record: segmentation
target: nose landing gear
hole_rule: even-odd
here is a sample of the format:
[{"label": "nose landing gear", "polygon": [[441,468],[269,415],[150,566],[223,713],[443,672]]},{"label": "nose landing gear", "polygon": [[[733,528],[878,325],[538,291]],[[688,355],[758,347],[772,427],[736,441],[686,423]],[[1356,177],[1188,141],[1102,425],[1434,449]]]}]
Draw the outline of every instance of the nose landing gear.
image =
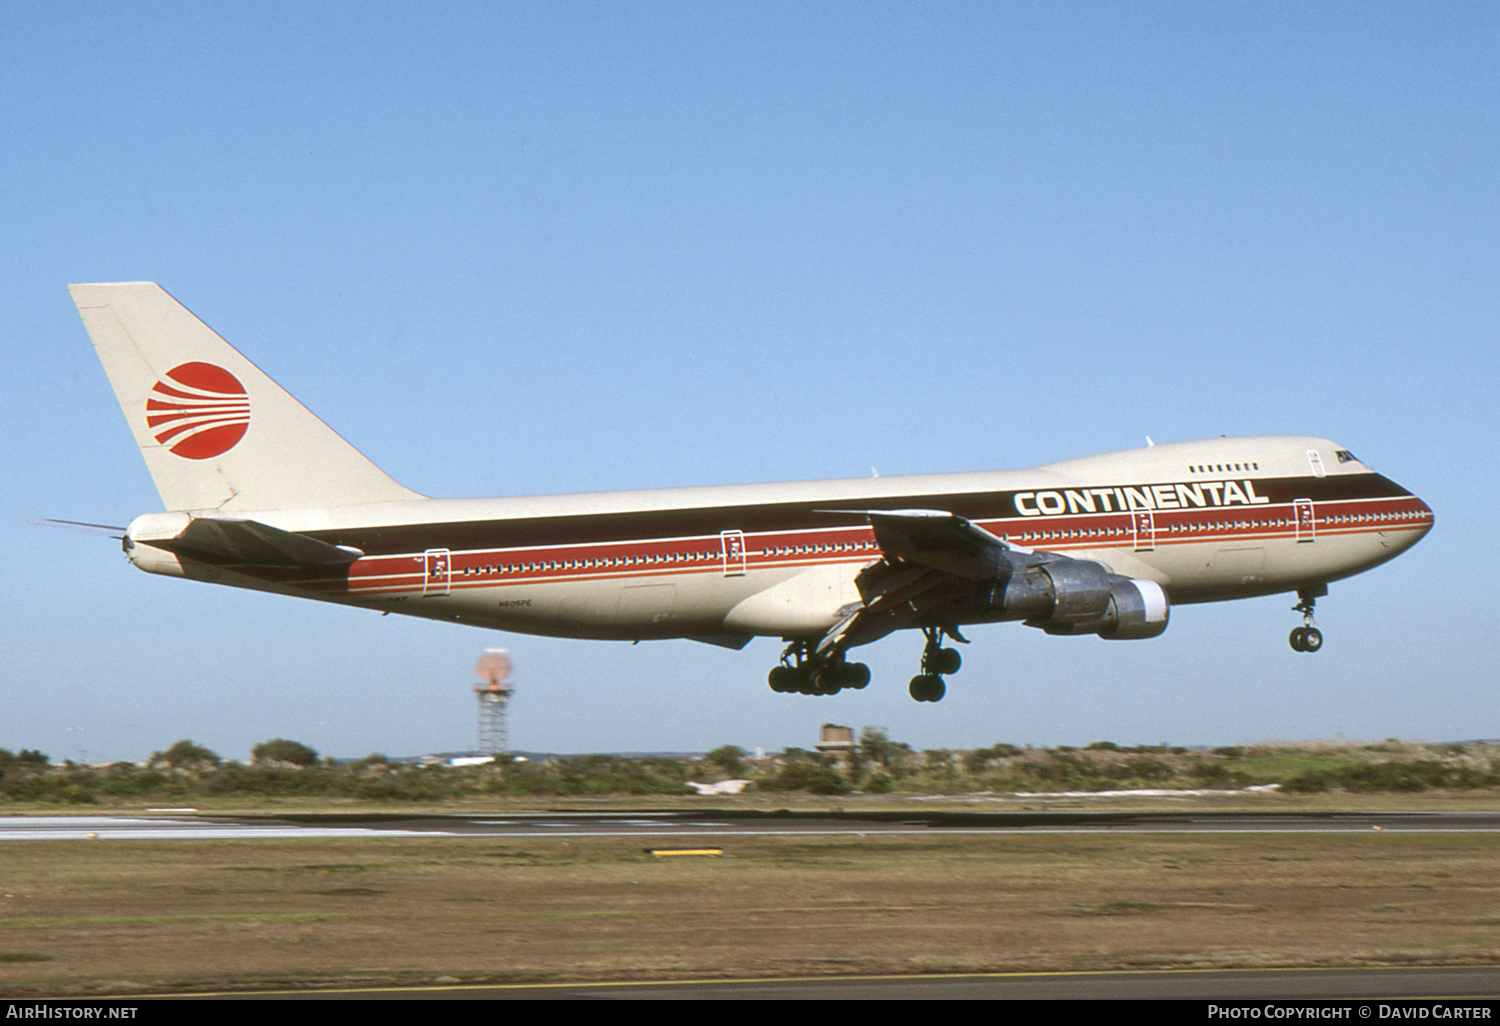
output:
[{"label": "nose landing gear", "polygon": [[1323,637],[1321,632],[1315,625],[1314,612],[1316,599],[1327,594],[1326,584],[1298,591],[1299,603],[1292,608],[1293,611],[1303,613],[1304,625],[1296,628],[1290,633],[1289,642],[1292,649],[1299,652],[1309,653],[1318,651],[1322,647]]}]

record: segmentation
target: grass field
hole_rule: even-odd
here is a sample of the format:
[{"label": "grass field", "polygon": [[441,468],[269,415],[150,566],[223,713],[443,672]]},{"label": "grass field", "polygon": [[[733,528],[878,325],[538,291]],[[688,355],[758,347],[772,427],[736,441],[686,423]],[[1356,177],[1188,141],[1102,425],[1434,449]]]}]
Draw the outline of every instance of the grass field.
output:
[{"label": "grass field", "polygon": [[0,865],[0,994],[11,997],[122,994],[287,985],[313,987],[378,982],[586,980],[873,973],[1131,968],[1494,964],[1500,952],[1500,836],[1373,833],[1341,835],[946,835],[928,838],[731,838],[722,857],[660,859],[644,854],[640,839],[374,839],[10,844]]}]

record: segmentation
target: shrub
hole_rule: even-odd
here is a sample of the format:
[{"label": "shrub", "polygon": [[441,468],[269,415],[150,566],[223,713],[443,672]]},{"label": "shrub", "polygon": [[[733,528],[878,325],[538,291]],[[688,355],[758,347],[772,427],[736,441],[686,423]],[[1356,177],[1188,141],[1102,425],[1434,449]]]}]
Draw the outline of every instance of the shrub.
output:
[{"label": "shrub", "polygon": [[278,738],[257,744],[252,750],[252,756],[257,763],[282,763],[303,767],[312,766],[318,760],[318,753],[310,747],[300,742]]},{"label": "shrub", "polygon": [[829,767],[813,761],[798,760],[787,763],[774,777],[759,783],[762,788],[778,791],[806,791],[813,794],[826,795],[848,794],[848,785],[836,771]]},{"label": "shrub", "polygon": [[747,771],[747,767],[744,761],[747,752],[738,746],[732,745],[724,745],[709,751],[703,759],[730,777],[742,777]]},{"label": "shrub", "polygon": [[150,761],[150,765],[163,764],[175,769],[200,770],[206,768],[217,767],[222,762],[216,753],[185,738],[162,752],[153,753]]}]

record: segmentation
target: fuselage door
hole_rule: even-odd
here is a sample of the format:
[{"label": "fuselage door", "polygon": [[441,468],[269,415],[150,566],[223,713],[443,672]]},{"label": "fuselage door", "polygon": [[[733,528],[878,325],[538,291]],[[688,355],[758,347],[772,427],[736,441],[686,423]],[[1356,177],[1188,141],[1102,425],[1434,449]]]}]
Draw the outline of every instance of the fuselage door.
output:
[{"label": "fuselage door", "polygon": [[1306,542],[1313,542],[1315,538],[1315,514],[1313,502],[1308,499],[1296,499],[1294,503],[1294,509],[1296,532],[1296,539],[1299,543]]},{"label": "fuselage door", "polygon": [[1147,509],[1136,509],[1132,514],[1134,533],[1134,551],[1149,551],[1154,549],[1154,511]]},{"label": "fuselage door", "polygon": [[746,547],[743,532],[738,530],[727,530],[720,533],[723,576],[741,576],[746,574]]},{"label": "fuselage door", "polygon": [[448,594],[451,580],[451,552],[447,549],[429,549],[423,553],[424,576],[422,593],[424,597],[434,597]]}]

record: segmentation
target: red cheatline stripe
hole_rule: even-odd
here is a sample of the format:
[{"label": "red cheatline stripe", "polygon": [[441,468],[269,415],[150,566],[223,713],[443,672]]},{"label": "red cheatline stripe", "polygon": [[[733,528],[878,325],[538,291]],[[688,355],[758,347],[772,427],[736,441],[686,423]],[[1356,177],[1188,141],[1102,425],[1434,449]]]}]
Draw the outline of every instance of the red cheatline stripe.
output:
[{"label": "red cheatline stripe", "polygon": [[[453,551],[449,590],[503,587],[514,584],[572,581],[626,580],[657,576],[723,573],[722,554],[656,563],[638,562],[646,555],[712,551],[719,538],[644,539],[602,547],[593,545],[530,549],[491,548]],[[1292,506],[1279,504],[1275,507],[1156,511],[1155,548],[1234,541],[1294,540],[1298,535]],[[1404,496],[1375,501],[1359,500],[1318,504],[1314,536],[1318,539],[1425,530],[1434,518],[1414,497]],[[769,548],[817,545],[851,541],[848,528],[793,534],[782,532],[746,538],[746,570],[782,569],[833,563],[864,565],[882,557],[878,549],[768,554]],[[308,580],[305,586],[317,590],[340,589],[364,595],[421,591],[428,578],[410,565],[419,555],[407,553],[368,557],[351,566],[348,578]],[[1135,544],[1130,532],[1105,536],[1020,540],[1021,528],[1036,534],[1044,525],[1052,534],[1086,525],[1097,527],[1103,516],[1076,518],[975,520],[991,532],[1045,551],[1116,549],[1129,552]],[[633,557],[637,562],[622,566],[556,566],[543,569],[542,564]],[[466,568],[530,564],[531,570],[466,574]],[[1171,531],[1172,524],[1245,524],[1205,530]],[[1329,517],[1350,517],[1345,522],[1329,523]],[[870,541],[867,528],[860,540]],[[427,525],[437,534],[442,526]]]}]

